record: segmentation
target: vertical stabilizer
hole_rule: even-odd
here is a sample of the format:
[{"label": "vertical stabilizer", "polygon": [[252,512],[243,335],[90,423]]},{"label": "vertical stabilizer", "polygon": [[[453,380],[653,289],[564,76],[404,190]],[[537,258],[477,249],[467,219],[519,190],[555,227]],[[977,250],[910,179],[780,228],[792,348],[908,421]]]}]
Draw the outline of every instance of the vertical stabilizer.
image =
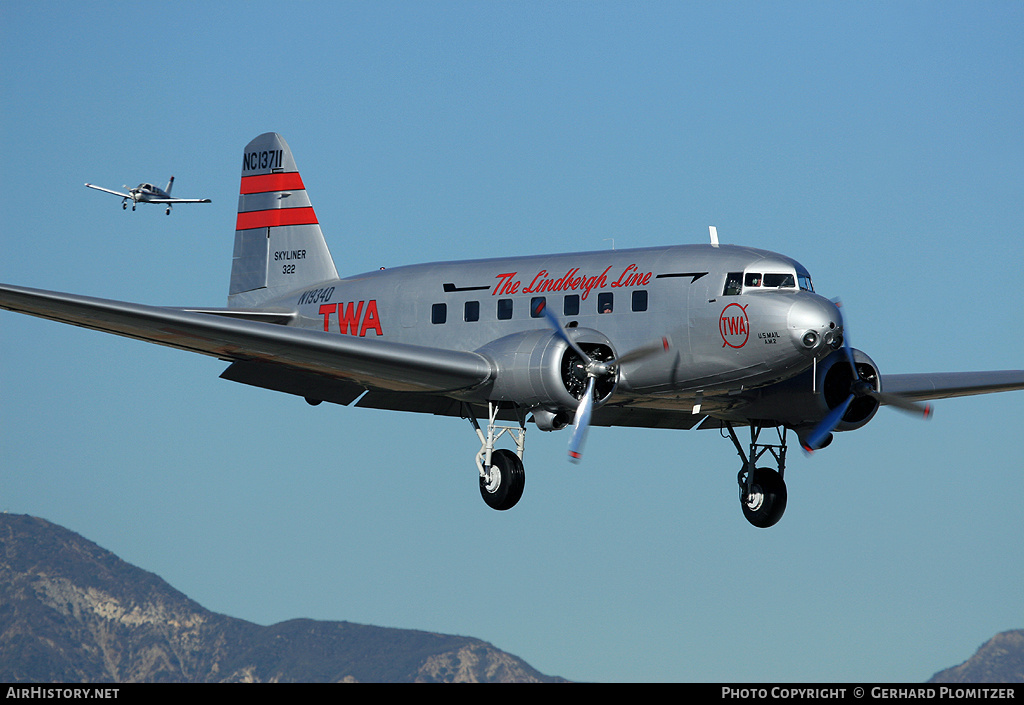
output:
[{"label": "vertical stabilizer", "polygon": [[174,176],[172,175],[169,180],[169,181],[165,190],[166,196],[170,196],[174,181]]},{"label": "vertical stabilizer", "polygon": [[240,191],[228,304],[232,307],[255,307],[282,294],[338,277],[336,269],[291,152],[285,140],[278,133],[265,133],[252,140],[244,149]]}]

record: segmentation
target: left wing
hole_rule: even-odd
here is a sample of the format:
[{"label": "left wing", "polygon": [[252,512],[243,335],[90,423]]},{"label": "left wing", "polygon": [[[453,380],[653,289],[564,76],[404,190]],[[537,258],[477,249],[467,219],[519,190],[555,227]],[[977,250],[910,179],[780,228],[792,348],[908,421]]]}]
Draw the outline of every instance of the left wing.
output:
[{"label": "left wing", "polygon": [[97,186],[89,183],[85,183],[85,186],[93,189],[98,190],[109,193],[119,196],[123,198],[132,198],[131,194],[116,191],[102,187]]},{"label": "left wing", "polygon": [[[490,381],[494,373],[490,362],[478,353],[447,350],[303,329],[257,319],[260,312],[209,309],[205,311],[151,306],[0,284],[0,308],[212,356],[228,361],[274,366],[385,391],[443,393],[476,388]],[[288,313],[268,312],[269,320],[288,320]]]},{"label": "left wing", "polygon": [[1024,389],[1024,371],[1020,370],[974,372],[897,374],[881,375],[881,390],[887,394],[894,394],[912,401],[921,401]]},{"label": "left wing", "polygon": [[210,203],[212,199],[195,199],[173,198],[159,198],[149,197],[145,200],[150,203],[174,204],[191,203]]}]

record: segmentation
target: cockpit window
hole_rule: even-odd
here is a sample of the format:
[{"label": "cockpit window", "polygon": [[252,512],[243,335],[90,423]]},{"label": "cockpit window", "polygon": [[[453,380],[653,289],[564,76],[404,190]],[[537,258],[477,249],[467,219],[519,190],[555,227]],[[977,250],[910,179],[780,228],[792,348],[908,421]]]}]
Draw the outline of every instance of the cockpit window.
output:
[{"label": "cockpit window", "polygon": [[[739,272],[732,272],[727,274],[725,288],[723,294],[727,296],[738,295],[744,290],[759,289],[793,289],[797,287],[797,276],[792,272],[783,273]],[[801,273],[799,277],[800,288],[813,292],[808,274]]]},{"label": "cockpit window", "polygon": [[730,296],[739,295],[741,291],[743,278],[742,272],[731,272],[727,274],[723,295]]}]

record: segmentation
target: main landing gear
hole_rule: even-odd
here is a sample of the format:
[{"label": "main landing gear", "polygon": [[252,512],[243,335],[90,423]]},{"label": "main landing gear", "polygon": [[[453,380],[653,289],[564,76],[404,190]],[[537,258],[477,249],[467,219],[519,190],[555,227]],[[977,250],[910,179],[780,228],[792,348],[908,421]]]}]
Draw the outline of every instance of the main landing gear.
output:
[{"label": "main landing gear", "polygon": [[[469,419],[482,443],[481,448],[476,457],[476,462],[479,472],[480,492],[486,504],[495,510],[506,510],[512,508],[521,498],[525,483],[525,472],[522,460],[525,442],[525,416],[519,407],[515,407],[518,421],[518,426],[499,425],[495,423],[500,407],[498,403],[488,402],[489,418],[486,435],[481,429],[472,411],[465,407],[463,416]],[[495,449],[494,444],[506,432],[512,437],[516,444],[516,452],[505,449]]]},{"label": "main landing gear", "polygon": [[[744,463],[737,477],[741,507],[745,518],[755,527],[766,528],[773,526],[781,519],[787,505],[787,489],[783,478],[786,458],[786,428],[781,426],[775,427],[778,437],[778,443],[773,444],[760,442],[760,435],[765,427],[750,425],[750,433],[749,454],[745,452],[732,425],[726,421],[724,426]],[[776,462],[778,470],[765,467],[757,468],[756,464],[765,453],[770,453]]]}]

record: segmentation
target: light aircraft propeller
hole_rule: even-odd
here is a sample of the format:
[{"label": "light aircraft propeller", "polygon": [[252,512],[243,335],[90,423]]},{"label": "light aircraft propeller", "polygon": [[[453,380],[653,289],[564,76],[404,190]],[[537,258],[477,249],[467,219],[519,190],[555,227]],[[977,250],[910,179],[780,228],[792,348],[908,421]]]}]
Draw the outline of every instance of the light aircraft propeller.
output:
[{"label": "light aircraft propeller", "polygon": [[[853,379],[848,397],[841,403],[831,410],[805,439],[802,445],[805,451],[812,452],[826,445],[831,434],[835,429],[855,399],[867,396],[873,398],[880,404],[888,405],[923,418],[928,418],[932,413],[931,405],[914,402],[899,395],[877,391],[871,382],[862,378],[855,361],[853,349],[850,343],[847,323],[844,316],[843,335],[843,349],[852,371]],[[839,300],[833,300],[837,307],[843,306]]]},{"label": "light aircraft propeller", "polygon": [[573,462],[579,462],[582,457],[582,447],[589,427],[594,405],[595,390],[598,378],[617,375],[617,370],[621,365],[640,360],[651,355],[669,351],[670,346],[666,337],[630,351],[617,358],[604,361],[593,359],[570,337],[559,319],[546,305],[543,299],[535,304],[535,313],[542,313],[556,333],[579,357],[587,377],[587,384],[575,412],[574,425],[568,448],[569,459]]}]

